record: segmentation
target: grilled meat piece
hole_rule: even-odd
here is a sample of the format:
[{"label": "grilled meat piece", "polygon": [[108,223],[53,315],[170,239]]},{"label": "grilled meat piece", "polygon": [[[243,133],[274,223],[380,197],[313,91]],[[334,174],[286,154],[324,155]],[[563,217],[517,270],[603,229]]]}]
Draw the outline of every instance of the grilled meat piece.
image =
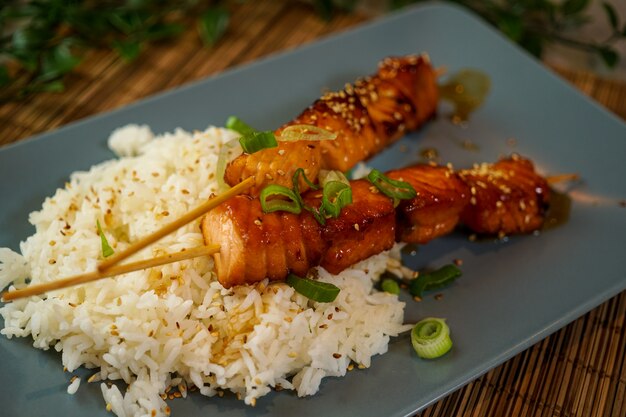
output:
[{"label": "grilled meat piece", "polygon": [[[226,287],[259,281],[267,277],[271,280],[283,280],[291,272],[302,276],[312,267],[320,265],[335,274],[356,263],[393,246],[395,240],[412,243],[424,243],[450,232],[460,221],[477,233],[500,234],[528,233],[540,227],[549,195],[548,183],[535,172],[532,162],[517,155],[491,164],[485,164],[456,173],[450,168],[431,165],[418,165],[388,172],[388,177],[410,183],[418,193],[414,199],[401,201],[396,209],[392,201],[365,180],[351,181],[353,203],[343,208],[338,218],[327,219],[325,225],[319,224],[307,210],[297,215],[283,212],[263,213],[258,199],[248,196],[238,196],[224,203],[206,215],[202,223],[202,230],[206,244],[220,244],[220,253],[215,255],[218,280]],[[312,207],[320,207],[321,191],[310,190],[302,196],[304,203]]]},{"label": "grilled meat piece", "polygon": [[[335,274],[351,265],[372,255],[391,248],[395,241],[395,211],[392,203],[387,197],[371,191],[367,181],[357,181],[352,184],[353,203],[344,209],[337,219],[328,219],[325,225],[321,226],[307,210],[298,215],[284,212],[263,213],[259,200],[246,196],[237,196],[222,204],[207,214],[203,220],[201,226],[205,241],[220,245],[220,252],[214,255],[218,280],[226,287],[260,281],[267,277],[271,280],[283,280],[290,272],[303,276],[311,268],[319,264]],[[303,198],[306,203],[319,208],[321,193],[311,189]]]},{"label": "grilled meat piece", "polygon": [[386,175],[390,178],[405,181],[412,185],[417,193],[417,197],[410,200],[402,200],[397,208],[398,224],[398,241],[410,243],[426,243],[433,239],[451,232],[458,224],[461,213],[468,203],[470,198],[470,189],[453,170],[447,167],[428,165],[417,165],[410,168],[390,171]]},{"label": "grilled meat piece", "polygon": [[[385,196],[372,190],[371,184],[365,180],[351,181],[353,203],[343,208],[339,217],[327,219],[325,225],[321,227],[323,240],[329,244],[319,264],[331,273],[336,274],[356,263],[382,251],[390,249],[395,244],[395,212],[392,201]],[[319,207],[321,200],[321,191],[309,191],[304,198],[305,203],[313,207]]]},{"label": "grilled meat piece", "polygon": [[471,169],[459,171],[459,175],[469,188],[471,197],[461,215],[461,221],[474,232],[488,234],[501,234],[528,233],[538,229],[542,226],[550,195],[550,189],[546,180],[536,173],[532,161],[513,154],[512,157],[500,160],[494,164],[478,164]]},{"label": "grilled meat piece", "polygon": [[417,129],[435,114],[438,102],[438,92],[435,72],[426,55],[388,58],[380,62],[377,74],[357,81],[354,85],[347,85],[342,91],[325,94],[297,117],[276,131],[277,136],[287,126],[297,124],[309,124],[337,133],[337,139],[330,141],[315,141],[279,142],[279,147],[262,150],[253,154],[243,154],[236,158],[227,166],[224,179],[231,186],[250,176],[256,176],[256,185],[250,191],[250,195],[257,195],[264,186],[271,183],[291,187],[291,178],[297,168],[304,168],[308,178],[316,178],[320,169],[334,169],[346,172],[358,162],[372,156],[406,133]]},{"label": "grilled meat piece", "polygon": [[284,280],[289,271],[302,276],[313,266],[319,264],[328,247],[322,236],[319,224],[308,212],[301,215],[284,212],[263,213],[259,200],[246,196],[240,195],[229,200],[211,211],[204,217],[201,226],[205,241],[220,244],[220,252],[214,256],[218,280],[226,287],[261,281],[267,277],[271,280]]}]

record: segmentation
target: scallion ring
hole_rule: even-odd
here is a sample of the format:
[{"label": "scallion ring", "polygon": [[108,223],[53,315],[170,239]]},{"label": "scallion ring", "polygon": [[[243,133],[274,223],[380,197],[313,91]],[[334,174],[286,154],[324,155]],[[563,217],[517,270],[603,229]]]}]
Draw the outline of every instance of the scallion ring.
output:
[{"label": "scallion ring", "polygon": [[340,171],[336,170],[327,170],[321,169],[318,175],[319,182],[323,187],[327,182],[334,181],[338,181],[349,185],[350,183],[346,176]]},{"label": "scallion ring", "polygon": [[305,140],[309,141],[332,140],[336,139],[337,134],[313,125],[303,124],[299,124],[295,125],[291,125],[284,128],[280,133],[278,140],[283,141],[294,141]]},{"label": "scallion ring", "polygon": [[387,196],[396,200],[401,200],[414,198],[418,195],[412,185],[407,182],[391,179],[378,170],[374,169],[368,174],[367,178],[378,190]]},{"label": "scallion ring", "polygon": [[440,357],[449,351],[452,346],[452,341],[450,337],[450,330],[444,319],[436,318],[426,318],[417,323],[413,328],[411,332],[411,341],[414,349],[419,357],[427,359],[432,359]]},{"label": "scallion ring", "polygon": [[316,280],[300,277],[291,273],[286,280],[287,284],[294,288],[295,291],[316,302],[331,302],[335,300],[341,289],[332,284]]},{"label": "scallion ring", "polygon": [[339,181],[329,181],[324,186],[322,194],[322,201],[320,209],[321,213],[328,215],[334,218],[338,217],[342,208],[352,203],[352,190],[350,185]]},{"label": "scallion ring", "polygon": [[400,294],[400,287],[398,283],[395,279],[391,278],[384,278],[381,283],[381,289],[385,292],[392,294],[396,294],[396,295]]},{"label": "scallion ring", "polygon": [[295,172],[292,178],[293,185],[293,189],[294,193],[298,200],[302,208],[310,212],[314,217],[317,222],[322,225],[325,225],[325,217],[321,214],[317,208],[310,206],[304,202],[300,194],[300,177],[308,187],[314,190],[318,190],[319,186],[311,182],[306,175],[303,168],[298,168]]},{"label": "scallion ring", "polygon": [[216,173],[218,185],[218,191],[222,192],[230,187],[225,183],[224,178],[225,173],[227,165],[233,160],[244,152],[240,144],[238,139],[233,139],[223,144],[218,155],[217,167],[216,168]]},{"label": "scallion ring", "polygon": [[[277,211],[284,211],[296,214],[300,214],[301,210],[300,198],[295,194],[293,190],[283,186],[275,184],[272,184],[264,187],[259,196],[261,206],[264,213],[267,213]],[[287,200],[286,200],[281,197],[287,197]]]},{"label": "scallion ring", "polygon": [[298,168],[295,172],[292,178],[293,186],[294,191],[299,195],[300,193],[299,189],[300,179],[301,178],[305,183],[308,187],[314,190],[318,190],[319,186],[312,183],[308,178],[305,173],[303,168]]},{"label": "scallion ring", "polygon": [[239,142],[244,152],[248,154],[252,154],[261,150],[276,147],[278,146],[274,133],[270,131],[264,132],[254,132],[245,135],[239,138]]},{"label": "scallion ring", "polygon": [[251,134],[256,132],[256,130],[240,119],[235,116],[230,116],[227,120],[225,124],[226,128],[230,129],[242,135],[246,135]]}]

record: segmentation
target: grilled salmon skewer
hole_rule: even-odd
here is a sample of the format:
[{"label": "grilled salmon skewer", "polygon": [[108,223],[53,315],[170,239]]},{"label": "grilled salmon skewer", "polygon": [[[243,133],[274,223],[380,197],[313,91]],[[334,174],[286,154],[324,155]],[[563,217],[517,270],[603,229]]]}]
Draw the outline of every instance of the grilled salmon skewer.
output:
[{"label": "grilled salmon skewer", "polygon": [[[353,264],[392,247],[395,242],[424,243],[450,232],[461,221],[474,232],[511,234],[532,232],[541,226],[550,190],[546,180],[537,174],[530,160],[515,156],[492,164],[485,164],[455,173],[451,168],[428,165],[418,165],[388,173],[389,177],[409,182],[417,192],[416,198],[402,201],[395,209],[391,199],[382,194],[367,180],[351,181],[353,203],[344,207],[337,218],[330,218],[321,226],[307,210],[297,214],[282,212],[263,213],[259,200],[249,196],[237,196],[220,205],[205,216],[201,226],[206,244],[220,244],[221,250],[215,257],[218,280],[226,287],[259,281],[267,277],[271,280],[284,280],[290,272],[303,276],[311,268],[319,265],[336,274]],[[321,192],[309,189],[302,197],[306,204],[318,208]]]},{"label": "grilled salmon skewer", "polygon": [[[291,178],[297,168],[303,168],[308,177],[316,178],[320,169],[347,171],[357,163],[374,155],[406,133],[417,129],[434,116],[438,102],[438,88],[436,82],[436,73],[426,55],[386,58],[379,65],[378,71],[375,75],[358,80],[352,85],[348,84],[342,91],[327,93],[302,112],[298,117],[276,130],[278,136],[286,126],[305,124],[315,126],[337,134],[336,139],[320,141],[278,141],[278,147],[261,150],[253,154],[243,154],[234,159],[226,168],[224,179],[231,186],[255,175],[256,184],[249,193],[256,196],[264,186],[273,183],[291,187]],[[307,184],[302,183],[303,190]]]},{"label": "grilled salmon skewer", "polygon": [[475,232],[483,234],[506,234],[529,233],[538,229],[543,225],[545,211],[550,197],[550,189],[547,181],[535,172],[533,163],[527,159],[514,155],[513,157],[500,160],[494,164],[485,164],[477,165],[470,169],[460,171],[459,175],[470,189],[470,201],[461,214],[461,222]]}]

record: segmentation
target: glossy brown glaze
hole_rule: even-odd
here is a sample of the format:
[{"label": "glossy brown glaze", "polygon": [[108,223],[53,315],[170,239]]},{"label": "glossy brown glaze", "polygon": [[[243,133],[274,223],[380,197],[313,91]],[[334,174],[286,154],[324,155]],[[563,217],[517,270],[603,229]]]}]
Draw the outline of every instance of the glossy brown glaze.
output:
[{"label": "glossy brown glaze", "polygon": [[395,170],[387,173],[390,178],[405,181],[411,184],[417,192],[417,197],[410,200],[405,200],[400,203],[397,209],[398,223],[398,241],[410,243],[426,243],[433,239],[451,232],[458,224],[461,213],[468,203],[470,198],[470,189],[451,168],[446,167],[429,165],[417,165],[408,169]]},{"label": "glossy brown glaze", "polygon": [[543,225],[545,213],[550,196],[550,189],[546,180],[535,172],[533,163],[527,159],[515,155],[509,158],[503,159],[493,164],[486,164],[476,165],[471,169],[459,171],[459,175],[470,189],[470,201],[461,214],[461,221],[474,232],[485,234],[502,234],[528,233],[538,229]]},{"label": "glossy brown glaze", "polygon": [[298,117],[276,130],[277,136],[287,126],[297,124],[309,124],[337,133],[337,139],[330,141],[316,141],[279,142],[279,147],[262,150],[250,155],[245,153],[236,158],[227,166],[224,179],[228,184],[233,185],[250,176],[256,176],[256,185],[250,191],[250,195],[258,195],[263,186],[272,183],[290,187],[292,177],[296,169],[303,168],[309,178],[316,178],[320,169],[333,169],[345,172],[357,163],[374,155],[409,131],[416,130],[435,114],[438,102],[438,92],[435,72],[426,56],[388,57],[380,63],[377,74],[356,81],[354,85],[349,84],[341,91],[327,93],[302,112]]},{"label": "glossy brown glaze", "polygon": [[[324,225],[319,224],[307,210],[297,215],[283,212],[263,213],[258,199],[248,196],[238,196],[224,203],[206,215],[201,226],[206,244],[220,244],[220,253],[215,256],[218,279],[226,287],[260,281],[267,277],[271,280],[284,280],[290,272],[303,276],[311,268],[319,265],[335,274],[358,262],[392,247],[395,241],[423,244],[450,232],[461,222],[475,232],[485,234],[510,234],[531,232],[540,228],[544,219],[544,210],[549,198],[549,189],[545,180],[537,174],[530,160],[516,156],[491,164],[485,164],[456,173],[451,168],[431,165],[418,165],[388,172],[388,177],[410,183],[418,193],[415,198],[403,201],[394,209],[393,201],[366,180],[351,181],[353,203],[343,208],[338,218],[327,218]],[[319,207],[322,192],[310,190],[301,196],[308,206]]]},{"label": "glossy brown glaze", "polygon": [[[328,246],[322,258],[320,265],[332,273],[336,274],[356,263],[382,251],[390,249],[395,244],[395,212],[392,201],[388,198],[374,190],[369,182],[365,180],[351,181],[353,203],[343,208],[339,217],[335,218],[328,218],[325,225],[321,227],[323,239],[327,242]],[[315,207],[319,206],[321,197],[319,192],[309,191],[305,198],[306,203]]]},{"label": "glossy brown glaze", "polygon": [[242,284],[258,282],[266,278],[273,280],[284,280],[289,272],[304,275],[313,265],[318,265],[327,248],[327,243],[323,240],[319,225],[309,213],[299,215],[283,212],[263,213],[259,200],[244,196],[236,196],[216,208],[204,217],[201,227],[205,241],[220,244],[220,252],[214,255],[218,280],[226,288]]}]

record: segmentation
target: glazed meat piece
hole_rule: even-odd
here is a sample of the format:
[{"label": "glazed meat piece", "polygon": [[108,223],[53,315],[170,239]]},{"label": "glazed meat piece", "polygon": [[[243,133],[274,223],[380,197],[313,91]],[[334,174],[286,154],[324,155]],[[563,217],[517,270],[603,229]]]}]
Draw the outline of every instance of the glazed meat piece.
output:
[{"label": "glazed meat piece", "polygon": [[258,282],[266,278],[273,280],[284,280],[288,271],[303,275],[314,265],[318,265],[328,246],[322,238],[322,232],[316,220],[308,212],[301,215],[284,212],[263,213],[259,200],[240,195],[231,199],[209,212],[203,219],[201,227],[205,242],[220,244],[220,252],[214,256],[218,280],[227,288],[236,285]]},{"label": "glazed meat piece", "polygon": [[[331,273],[336,274],[356,263],[382,251],[390,249],[395,244],[395,212],[392,201],[384,195],[376,192],[368,181],[364,180],[351,181],[353,203],[343,208],[339,217],[327,219],[325,225],[321,227],[323,240],[329,244],[319,264]],[[320,207],[321,193],[317,191],[309,191],[304,198],[305,202],[314,207]]]},{"label": "glazed meat piece", "polygon": [[[392,247],[395,240],[395,213],[392,202],[384,196],[371,191],[368,182],[358,180],[352,184],[353,194],[353,204],[345,207],[338,219],[327,219],[326,225],[320,225],[307,210],[298,215],[284,212],[263,213],[259,200],[244,196],[237,196],[222,204],[207,214],[200,225],[206,242],[220,245],[220,252],[214,256],[218,280],[227,288],[236,285],[259,282],[267,277],[271,280],[284,280],[290,272],[304,276],[310,268],[321,265],[333,273],[337,273],[351,265],[372,255]],[[318,191],[311,190],[303,197],[307,204],[318,207],[321,196]]]},{"label": "glazed meat piece", "polygon": [[[202,230],[206,244],[217,244],[221,246],[220,253],[215,256],[218,279],[226,287],[260,281],[266,277],[272,280],[283,280],[291,272],[303,276],[312,267],[320,265],[335,274],[360,261],[392,247],[395,241],[422,244],[452,231],[460,221],[477,233],[494,234],[529,233],[541,227],[549,195],[548,183],[535,172],[532,162],[516,155],[493,164],[484,164],[456,173],[451,168],[432,165],[418,165],[388,172],[388,177],[410,183],[418,193],[415,198],[401,201],[395,209],[392,201],[366,180],[351,181],[353,203],[344,207],[337,218],[328,218],[324,225],[319,224],[307,210],[298,215],[283,212],[263,213],[258,199],[248,196],[237,196],[208,213],[202,223]],[[320,207],[321,191],[310,190],[302,196],[304,203],[312,207]]]},{"label": "glazed meat piece", "polygon": [[470,200],[461,215],[461,221],[473,231],[478,233],[493,234],[501,234],[527,233],[537,230],[542,226],[549,199],[550,190],[547,181],[535,172],[533,163],[529,160],[516,155],[501,160],[493,164],[481,164],[459,172],[460,176],[470,189]]},{"label": "glazed meat piece", "polygon": [[402,201],[397,208],[398,224],[398,241],[410,243],[426,243],[433,239],[451,232],[458,224],[461,213],[468,203],[470,198],[470,189],[451,168],[431,165],[417,165],[412,167],[388,172],[387,176],[393,179],[405,181],[411,184],[417,192],[417,197]]},{"label": "glazed meat piece", "polygon": [[388,58],[381,62],[377,74],[357,81],[354,85],[347,85],[342,91],[325,94],[297,117],[276,131],[278,135],[287,126],[297,124],[308,124],[325,129],[337,134],[337,139],[330,141],[314,141],[280,142],[278,147],[262,150],[253,154],[243,154],[236,158],[227,166],[224,179],[228,184],[233,185],[250,176],[255,176],[256,184],[250,191],[250,195],[257,195],[264,186],[271,183],[291,187],[291,179],[297,168],[304,168],[308,178],[316,178],[320,169],[335,169],[345,172],[359,162],[372,156],[407,132],[417,129],[435,114],[438,102],[438,90],[436,82],[436,73],[425,55],[393,58]]}]

